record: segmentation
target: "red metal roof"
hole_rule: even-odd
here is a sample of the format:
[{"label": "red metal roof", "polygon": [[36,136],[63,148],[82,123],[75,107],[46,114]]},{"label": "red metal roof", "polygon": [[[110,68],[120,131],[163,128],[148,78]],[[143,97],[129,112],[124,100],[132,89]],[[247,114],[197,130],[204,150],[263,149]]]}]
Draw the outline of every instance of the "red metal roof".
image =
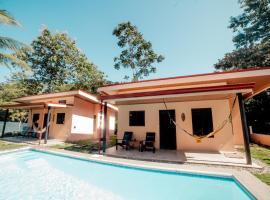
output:
[{"label": "red metal roof", "polygon": [[184,78],[193,77],[203,76],[212,75],[224,74],[233,73],[241,72],[252,71],[261,70],[270,69],[270,67],[258,67],[254,68],[245,69],[237,70],[227,71],[217,72],[205,73],[199,74],[187,75],[171,77],[161,78],[145,80],[130,82],[126,82],[111,84],[106,85],[100,88],[112,86],[123,85],[137,83],[147,82],[163,80],[174,79]]}]

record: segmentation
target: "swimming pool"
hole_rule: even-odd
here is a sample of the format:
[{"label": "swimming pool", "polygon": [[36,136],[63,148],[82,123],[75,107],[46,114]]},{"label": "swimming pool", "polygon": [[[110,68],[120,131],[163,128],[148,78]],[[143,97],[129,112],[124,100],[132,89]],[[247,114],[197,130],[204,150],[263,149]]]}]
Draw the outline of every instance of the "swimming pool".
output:
[{"label": "swimming pool", "polygon": [[33,150],[25,150],[6,154],[0,155],[0,199],[73,199],[108,199],[112,200],[117,199],[156,199],[154,200],[165,199],[171,200],[178,199],[209,199],[207,200],[216,199],[223,200],[234,199],[241,200],[254,198],[245,190],[232,177],[218,177],[188,173],[181,173],[126,167],[111,164],[107,164],[69,157]]}]

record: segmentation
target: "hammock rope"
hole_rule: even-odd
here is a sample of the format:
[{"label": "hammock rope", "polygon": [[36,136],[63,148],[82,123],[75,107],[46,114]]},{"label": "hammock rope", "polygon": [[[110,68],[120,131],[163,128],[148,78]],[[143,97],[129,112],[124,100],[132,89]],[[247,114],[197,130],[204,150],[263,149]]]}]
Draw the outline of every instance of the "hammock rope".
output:
[{"label": "hammock rope", "polygon": [[163,101],[163,102],[165,106],[167,112],[170,120],[176,126],[183,132],[194,138],[198,143],[201,142],[202,139],[208,138],[215,135],[221,131],[225,126],[226,124],[230,122],[232,125],[232,113],[235,105],[236,99],[236,95],[235,97],[232,106],[232,107],[228,116],[229,117],[226,117],[224,121],[217,126],[215,130],[206,135],[202,136],[198,136],[193,134],[193,133],[188,132],[187,130],[183,128],[173,120],[169,112],[166,103],[164,98]]}]

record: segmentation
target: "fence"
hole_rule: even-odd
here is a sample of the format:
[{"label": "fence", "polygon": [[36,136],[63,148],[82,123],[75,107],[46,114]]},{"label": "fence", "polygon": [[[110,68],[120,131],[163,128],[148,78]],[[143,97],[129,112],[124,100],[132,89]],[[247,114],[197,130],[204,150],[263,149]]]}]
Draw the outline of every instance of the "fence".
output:
[{"label": "fence", "polygon": [[[12,132],[10,133],[21,131],[23,126],[27,126],[27,123],[11,122],[6,122],[6,123],[5,133],[9,133]],[[1,137],[4,123],[3,121],[0,121],[0,135]]]}]

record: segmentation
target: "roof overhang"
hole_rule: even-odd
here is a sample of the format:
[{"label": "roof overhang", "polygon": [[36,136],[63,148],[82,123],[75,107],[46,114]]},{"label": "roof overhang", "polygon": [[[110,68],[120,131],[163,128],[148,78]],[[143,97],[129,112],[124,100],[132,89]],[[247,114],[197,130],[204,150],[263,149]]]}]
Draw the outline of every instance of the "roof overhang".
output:
[{"label": "roof overhang", "polygon": [[17,98],[13,100],[14,102],[25,103],[29,103],[35,101],[42,101],[40,102],[54,98],[61,98],[74,96],[82,98],[93,103],[99,103],[99,99],[97,96],[81,90],[74,90],[72,91],[60,92],[45,94],[40,94],[36,95],[28,96]]},{"label": "roof overhang", "polygon": [[0,108],[13,109],[24,109],[41,108],[50,108],[48,107],[55,108],[64,108],[71,107],[74,105],[67,104],[63,104],[47,103],[15,103],[17,102],[8,104],[0,105]]},{"label": "roof overhang", "polygon": [[[43,94],[28,96],[23,97],[14,99],[13,102],[12,102],[8,104],[0,105],[1,108],[20,109],[45,108],[43,107],[62,108],[66,108],[74,105],[67,104],[55,103],[51,103],[51,99],[55,98],[76,97],[85,100],[94,104],[105,104],[100,101],[99,96],[97,96],[81,90],[73,90],[75,91],[60,92],[47,94]],[[107,104],[108,107],[116,111],[118,111],[117,107],[110,104]]]},{"label": "roof overhang", "polygon": [[133,93],[140,92],[148,90],[160,90],[163,88],[169,88],[176,87],[181,88],[186,87],[197,86],[205,84],[221,84],[225,83],[229,85],[234,84],[254,82],[253,94],[250,94],[249,98],[269,88],[270,88],[270,67],[263,67],[265,68],[260,68],[240,70],[234,71],[218,72],[202,74],[197,74],[193,75],[172,77],[156,79],[146,80],[134,82],[122,83],[104,86],[99,88],[98,90],[103,96],[110,95],[108,96],[115,95],[125,93]]},{"label": "roof overhang", "polygon": [[133,93],[122,94],[101,96],[101,100],[114,103],[121,102],[132,101],[136,100],[137,101],[139,100],[162,99],[182,98],[191,99],[186,97],[210,96],[219,96],[223,95],[228,96],[232,94],[241,93],[245,96],[247,96],[252,95],[253,91],[254,83],[249,83],[247,84],[242,84],[224,85],[205,87],[198,87],[179,89],[170,90],[154,91],[147,92]]}]

